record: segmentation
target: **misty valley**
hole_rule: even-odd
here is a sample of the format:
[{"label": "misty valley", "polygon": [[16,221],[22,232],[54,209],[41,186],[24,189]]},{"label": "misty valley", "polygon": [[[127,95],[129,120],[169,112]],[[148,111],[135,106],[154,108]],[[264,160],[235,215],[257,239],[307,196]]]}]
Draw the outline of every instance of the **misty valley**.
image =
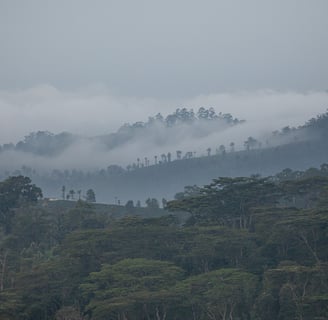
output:
[{"label": "misty valley", "polygon": [[[327,134],[328,114],[322,114],[296,127],[277,128],[275,132],[265,132],[252,136],[244,136],[247,119],[240,120],[229,114],[216,113],[214,109],[201,107],[196,113],[192,109],[180,108],[165,117],[160,114],[148,118],[148,122],[138,122],[131,124],[125,124],[114,133],[102,136],[90,137],[77,136],[66,132],[55,134],[43,131],[34,132],[15,144],[9,143],[0,146],[0,177],[3,179],[12,175],[26,175],[42,188],[45,197],[60,199],[85,199],[87,190],[92,189],[96,193],[97,201],[102,203],[123,204],[130,200],[144,204],[148,198],[157,198],[161,204],[162,199],[173,199],[174,195],[188,185],[204,185],[214,177],[223,176],[249,176],[253,174],[273,175],[286,168],[297,170],[304,170],[310,167],[318,167],[327,161],[328,152],[327,145]],[[67,191],[63,197],[62,187]]]},{"label": "misty valley", "polygon": [[[328,318],[328,147],[328,113],[322,114],[295,128],[287,127],[259,136],[248,136],[235,140],[223,140],[248,122],[223,113],[216,114],[213,108],[200,108],[197,113],[182,107],[165,118],[159,114],[145,122],[123,125],[116,133],[89,138],[66,133],[54,134],[42,131],[32,133],[16,144],[10,143],[1,146],[0,219],[0,319],[17,320],[93,320],[158,320],[175,319],[212,320],[253,319],[284,320],[297,319],[308,320]],[[106,167],[100,167],[117,153],[123,163],[111,163]],[[153,154],[141,154],[144,145],[156,146]],[[85,152],[90,155],[79,163]],[[77,168],[68,167],[76,161]]]},{"label": "misty valley", "polygon": [[328,1],[267,0],[137,1],[78,0],[0,0],[0,320],[328,320]]}]

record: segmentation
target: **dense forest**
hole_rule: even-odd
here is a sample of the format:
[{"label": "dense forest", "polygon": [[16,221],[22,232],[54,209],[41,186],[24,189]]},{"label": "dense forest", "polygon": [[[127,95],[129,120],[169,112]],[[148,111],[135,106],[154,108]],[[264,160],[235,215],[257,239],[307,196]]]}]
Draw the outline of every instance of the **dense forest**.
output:
[{"label": "dense forest", "polygon": [[[249,176],[253,174],[272,175],[288,167],[294,170],[304,170],[310,167],[318,167],[328,159],[327,139],[328,125],[328,113],[324,113],[296,128],[286,127],[272,133],[266,137],[244,137],[242,147],[237,148],[237,143],[232,141],[227,144],[217,141],[215,146],[203,145],[203,154],[197,154],[191,150],[173,150],[165,152],[165,143],[162,152],[151,158],[141,154],[136,154],[134,162],[125,166],[119,164],[109,164],[105,167],[91,170],[78,168],[79,161],[78,150],[68,156],[77,160],[75,169],[61,169],[47,168],[47,170],[24,165],[13,170],[5,170],[4,162],[15,163],[15,158],[24,159],[30,154],[39,155],[48,165],[52,158],[57,159],[55,155],[70,147],[76,137],[66,133],[55,135],[44,132],[33,133],[15,145],[3,145],[1,155],[10,154],[9,160],[4,159],[0,165],[0,179],[13,175],[27,175],[42,188],[45,196],[62,199],[62,188],[82,193],[82,200],[86,195],[87,190],[92,189],[97,193],[97,201],[105,203],[125,203],[130,200],[143,203],[149,198],[170,199],[186,185],[204,185],[215,176]],[[213,109],[200,108],[195,115],[193,111],[182,108],[164,118],[160,115],[150,117],[148,121],[123,126],[115,134],[88,139],[92,142],[95,138],[107,150],[103,155],[119,149],[128,142],[138,145],[138,140],[149,136],[159,144],[164,143],[166,135],[176,140],[185,129],[190,136],[189,141],[196,138],[191,134],[208,135],[214,132],[242,126],[245,122],[234,118],[229,114],[216,114]],[[97,161],[97,152],[94,157],[89,159],[90,164]],[[35,164],[41,166],[36,157],[32,159]],[[135,153],[133,148],[129,154]],[[154,130],[160,128],[164,130]]]},{"label": "dense forest", "polygon": [[0,183],[0,319],[28,320],[49,319],[104,319],[137,320],[192,319],[196,320],[233,319],[311,320],[328,318],[328,237],[328,165],[324,164],[318,169],[309,169],[303,172],[286,169],[274,176],[262,177],[258,176],[214,179],[211,183],[202,187],[188,187],[176,195],[176,199],[165,204],[166,209],[134,207],[131,203],[121,206],[100,206],[92,202],[42,200],[42,190],[27,177],[13,175]]}]

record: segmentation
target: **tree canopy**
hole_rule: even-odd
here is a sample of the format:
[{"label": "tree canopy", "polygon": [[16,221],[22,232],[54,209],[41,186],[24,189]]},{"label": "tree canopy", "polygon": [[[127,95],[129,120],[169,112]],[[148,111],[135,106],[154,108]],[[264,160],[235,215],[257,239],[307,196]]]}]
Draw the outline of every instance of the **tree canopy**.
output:
[{"label": "tree canopy", "polygon": [[[144,320],[188,319],[201,320],[232,319],[253,320],[326,319],[328,315],[327,305],[328,297],[328,249],[327,232],[328,228],[327,201],[328,179],[323,177],[305,177],[289,180],[284,173],[282,178],[272,177],[260,177],[218,178],[204,188],[190,187],[175,200],[167,202],[166,207],[171,210],[165,216],[144,218],[133,215],[137,208],[121,206],[126,213],[125,217],[113,215],[111,210],[100,213],[95,209],[97,204],[81,201],[60,201],[70,205],[69,210],[50,209],[46,202],[35,202],[43,194],[29,179],[15,178],[0,183],[3,199],[9,199],[7,206],[12,214],[10,228],[0,231],[0,318],[13,320],[74,319]],[[181,210],[190,211],[189,219],[185,214]],[[145,210],[157,210],[150,207]]]}]

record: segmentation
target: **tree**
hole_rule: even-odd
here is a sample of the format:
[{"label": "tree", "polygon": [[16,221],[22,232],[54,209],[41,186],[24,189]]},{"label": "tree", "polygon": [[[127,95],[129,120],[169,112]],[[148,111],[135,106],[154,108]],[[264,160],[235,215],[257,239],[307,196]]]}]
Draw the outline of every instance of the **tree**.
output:
[{"label": "tree", "polygon": [[221,177],[213,180],[213,183],[198,190],[198,194],[186,194],[186,198],[183,194],[177,194],[176,200],[168,202],[167,209],[176,211],[183,210],[191,213],[190,223],[195,224],[199,223],[206,224],[219,223],[225,225],[231,225],[235,226],[239,225],[240,228],[247,229],[250,225],[251,220],[250,209],[260,206],[273,206],[281,196],[280,189],[274,184],[270,178],[245,177],[231,178]]},{"label": "tree", "polygon": [[65,200],[66,198],[66,189],[65,185],[63,185],[61,190],[62,192],[62,199]]},{"label": "tree", "polygon": [[155,209],[159,208],[159,203],[157,199],[153,198],[148,198],[145,202],[148,208],[152,208]]},{"label": "tree", "polygon": [[247,151],[248,151],[255,148],[258,144],[259,142],[254,138],[250,136],[244,143],[244,145]]},{"label": "tree", "polygon": [[141,258],[137,259],[124,259],[113,265],[104,264],[100,271],[91,273],[87,283],[80,285],[85,297],[92,297],[86,309],[97,319],[109,319],[108,314],[116,315],[115,319],[130,319],[134,314],[139,319],[152,319],[165,320],[168,310],[167,304],[170,299],[170,288],[174,286],[177,281],[182,278],[183,270],[179,268],[172,263],[163,261],[149,260]]},{"label": "tree", "polygon": [[225,155],[226,151],[226,149],[224,145],[220,145],[219,148],[219,152],[223,155]]},{"label": "tree", "polygon": [[126,209],[133,209],[134,208],[134,204],[133,200],[128,200],[126,204],[125,205]]},{"label": "tree", "polygon": [[185,153],[184,159],[191,159],[193,156],[193,152],[189,151],[187,153],[186,151],[186,155]]},{"label": "tree", "polygon": [[[286,320],[293,319],[327,319],[327,291],[328,287],[327,276],[327,265],[310,267],[298,265],[291,261],[282,261],[276,268],[267,270],[264,274],[263,291],[257,302],[256,311],[258,315],[258,319],[276,319]],[[268,309],[272,311],[269,318],[265,317]],[[268,297],[269,295],[270,299],[264,299]]]},{"label": "tree", "polygon": [[42,192],[40,188],[33,184],[31,184],[31,180],[29,177],[19,176],[14,176],[7,179],[0,183],[0,224],[2,224],[4,228],[6,233],[9,233],[11,228],[12,219],[14,215],[13,209],[17,208],[23,205],[36,203],[38,199],[42,198]]},{"label": "tree", "polygon": [[74,200],[75,192],[72,188],[70,191],[69,189],[69,194],[71,199]]},{"label": "tree", "polygon": [[86,193],[86,201],[89,202],[96,202],[96,197],[95,193],[93,189],[88,189]]},{"label": "tree", "polygon": [[92,209],[91,205],[87,202],[80,200],[78,200],[75,207],[66,213],[64,219],[64,226],[65,230],[69,232],[74,230],[81,229],[88,229],[93,228],[95,229],[103,227],[103,222],[102,218],[95,213]]},{"label": "tree", "polygon": [[185,303],[189,304],[194,319],[211,319],[215,320],[242,319],[250,319],[250,314],[249,312],[254,301],[257,284],[257,277],[247,272],[242,271],[238,269],[226,268],[228,269],[221,269],[191,277],[177,284],[178,290],[185,298]]}]

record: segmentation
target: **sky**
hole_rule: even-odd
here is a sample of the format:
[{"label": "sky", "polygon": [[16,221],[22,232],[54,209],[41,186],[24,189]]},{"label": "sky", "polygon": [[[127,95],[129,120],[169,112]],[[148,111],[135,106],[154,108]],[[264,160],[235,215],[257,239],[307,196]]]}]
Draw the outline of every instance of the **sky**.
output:
[{"label": "sky", "polygon": [[328,89],[328,43],[327,39],[328,21],[327,17],[328,5],[327,0],[205,0],[201,1],[187,0],[141,0],[137,1],[129,0],[114,1],[108,0],[0,0],[0,89],[28,88],[47,83],[60,89],[74,89],[95,84],[106,85],[113,93],[128,96],[178,98],[229,91],[266,89],[303,91]]},{"label": "sky", "polygon": [[164,1],[150,0],[129,1],[93,0],[0,0],[0,143],[15,142],[31,131],[48,130],[56,133],[64,131],[88,135],[102,134],[114,131],[123,123],[146,120],[148,116],[161,112],[165,115],[178,107],[213,106],[217,111],[229,112],[254,123],[268,121],[271,127],[281,127],[285,122],[294,125],[301,124],[310,117],[325,111],[328,106],[328,36],[328,0],[205,0],[201,1],[187,0]]}]

